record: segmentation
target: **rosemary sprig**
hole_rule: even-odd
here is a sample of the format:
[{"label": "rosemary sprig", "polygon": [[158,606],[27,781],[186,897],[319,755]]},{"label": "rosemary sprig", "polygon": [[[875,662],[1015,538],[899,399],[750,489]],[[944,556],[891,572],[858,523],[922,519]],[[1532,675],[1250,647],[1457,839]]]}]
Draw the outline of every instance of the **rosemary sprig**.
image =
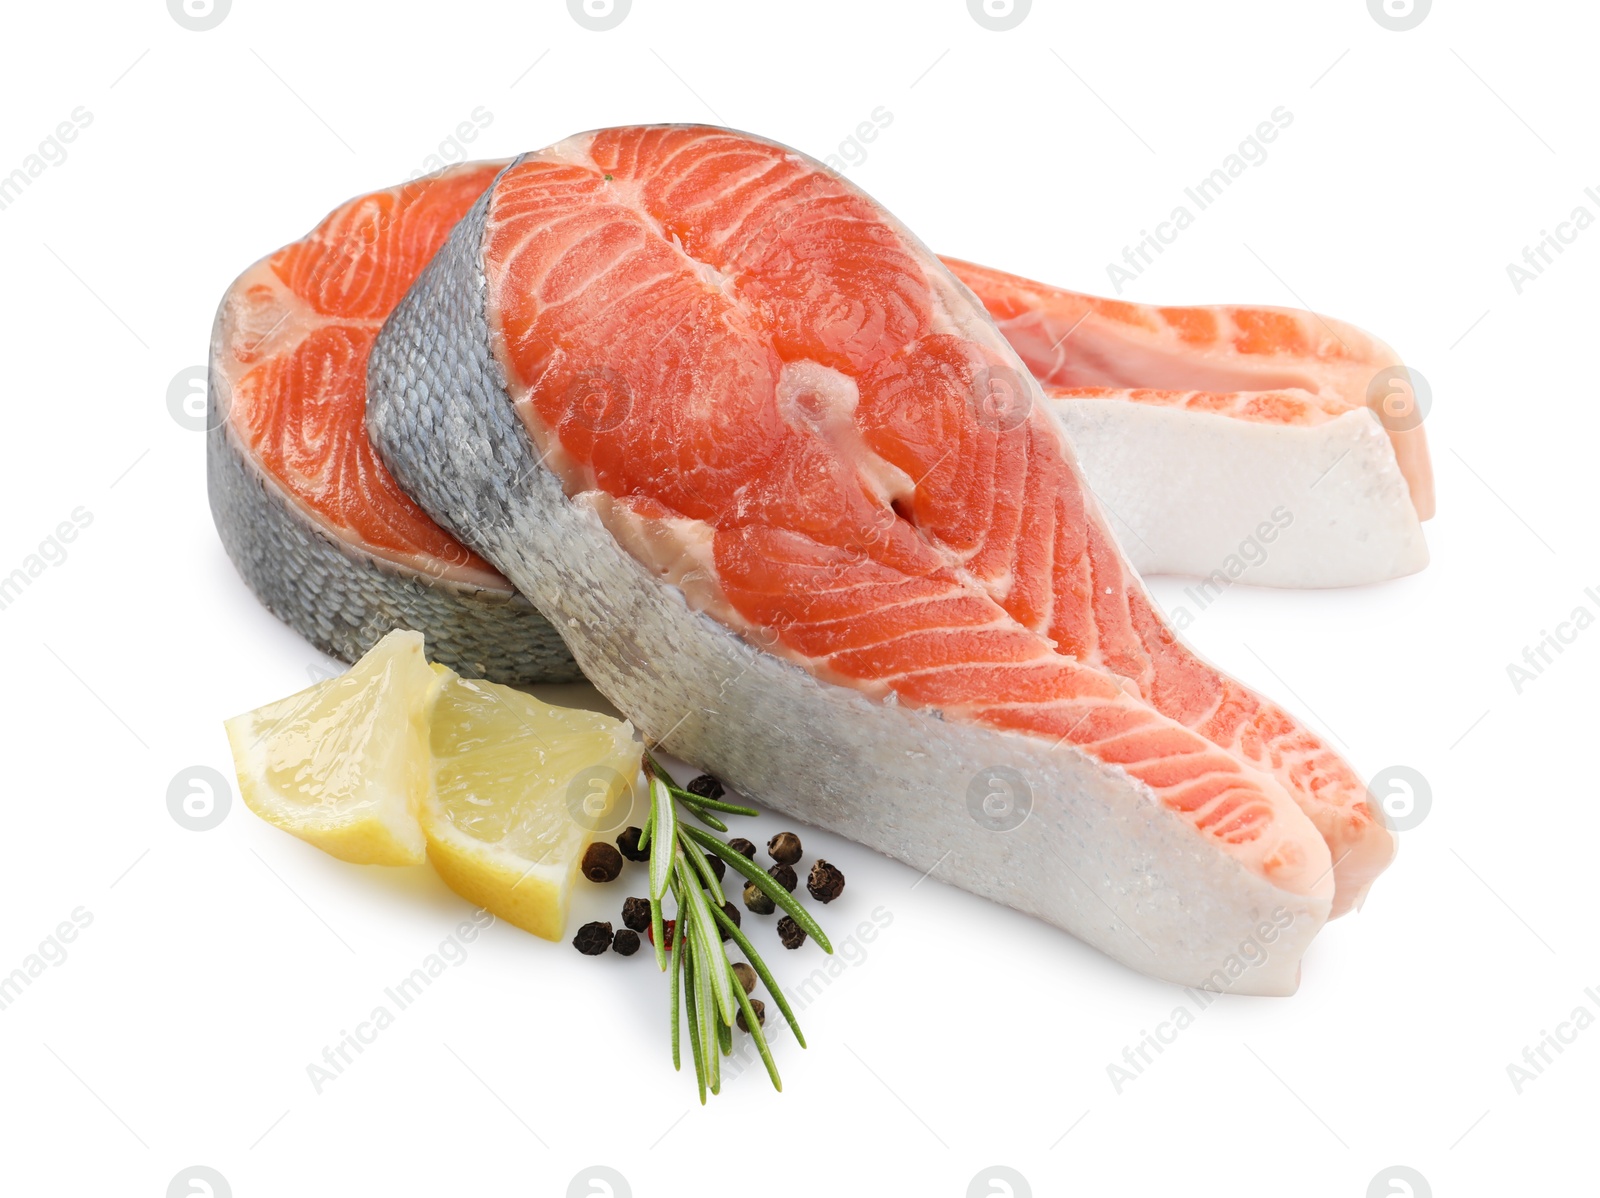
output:
[{"label": "rosemary sprig", "polygon": [[[721,832],[728,828],[714,813],[756,816],[754,809],[697,795],[676,785],[648,752],[645,756],[651,804],[639,845],[649,850],[651,933],[659,968],[670,971],[669,1012],[674,1069],[681,1068],[680,1016],[686,1023],[701,1104],[721,1087],[720,1058],[733,1052],[733,1025],[741,1012],[774,1088],[782,1091],[781,1079],[751,1002],[735,974],[722,937],[725,931],[768,989],[802,1049],[806,1043],[793,1011],[770,971],[750,941],[724,910],[725,894],[705,854],[708,849],[773,898],[826,952],[833,952],[827,936],[793,896],[754,863],[716,837],[679,819],[679,804],[690,816]],[[676,905],[669,965],[662,903],[669,891]]]}]

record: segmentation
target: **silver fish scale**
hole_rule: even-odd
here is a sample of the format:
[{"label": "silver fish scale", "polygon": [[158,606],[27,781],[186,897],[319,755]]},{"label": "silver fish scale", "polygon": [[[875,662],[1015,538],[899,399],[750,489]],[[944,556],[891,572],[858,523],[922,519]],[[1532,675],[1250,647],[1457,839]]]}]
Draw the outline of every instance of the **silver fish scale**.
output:
[{"label": "silver fish scale", "polygon": [[519,594],[459,584],[404,569],[342,542],[321,528],[281,490],[241,448],[218,409],[224,382],[211,370],[207,446],[208,493],[214,521],[226,551],[246,583],[268,609],[322,651],[342,660],[355,661],[392,628],[417,629],[425,634],[429,656],[464,675],[515,685],[571,681],[581,676],[564,643],[534,607]]},{"label": "silver fish scale", "polygon": [[[540,458],[513,408],[491,341],[481,256],[488,194],[465,217],[383,328],[369,361],[368,434],[402,486],[440,523],[497,565],[561,632],[586,677],[651,740],[766,806],[843,835],[946,882],[1044,919],[1135,969],[1174,982],[1242,993],[1287,994],[1297,986],[1300,956],[1327,916],[1328,903],[1286,893],[1199,840],[1192,829],[1119,768],[1041,739],[947,720],[823,682],[688,607],[681,592],[657,578],[620,547],[582,496],[570,500]],[[974,786],[1000,767],[1016,772],[1027,792],[1027,816],[1006,832],[985,827],[974,805]],[[1230,966],[1276,912],[1288,921],[1259,960],[1234,978]],[[913,901],[903,893],[881,897],[890,904]]]}]

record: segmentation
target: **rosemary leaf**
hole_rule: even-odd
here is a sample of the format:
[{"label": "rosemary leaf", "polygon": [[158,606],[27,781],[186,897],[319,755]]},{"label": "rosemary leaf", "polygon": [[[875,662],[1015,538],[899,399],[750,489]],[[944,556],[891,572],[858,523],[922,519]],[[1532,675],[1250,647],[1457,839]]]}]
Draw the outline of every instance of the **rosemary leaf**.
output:
[{"label": "rosemary leaf", "polygon": [[[734,1021],[735,1003],[729,982],[723,969],[710,969],[711,960],[720,958],[725,961],[726,957],[706,895],[697,885],[691,885],[686,877],[684,888],[685,896],[684,909],[692,912],[694,932],[701,940],[695,946],[697,954],[705,957],[708,968],[708,981],[723,1023],[731,1025]],[[687,859],[681,846],[678,859],[687,874]],[[702,861],[697,864],[715,883],[708,866]]]},{"label": "rosemary leaf", "polygon": [[677,843],[675,808],[673,800],[665,785],[658,779],[651,779],[652,817],[656,826],[650,854],[650,892],[652,900],[659,900],[666,890]]},{"label": "rosemary leaf", "polygon": [[718,831],[725,832],[729,831],[728,826],[715,816],[692,805],[685,804],[689,811],[697,820]]},{"label": "rosemary leaf", "polygon": [[652,883],[650,899],[651,929],[651,939],[658,967],[662,972],[667,969],[664,928],[664,922],[660,900],[653,892],[654,888]]},{"label": "rosemary leaf", "polygon": [[706,856],[691,845],[684,845],[685,858],[693,863],[691,874],[697,873],[702,881],[696,884],[704,885],[716,898],[716,905],[721,906],[727,900]]},{"label": "rosemary leaf", "polygon": [[[703,1021],[697,996],[695,962],[686,958],[683,965],[684,975],[684,994],[692,1057],[694,1061],[701,1105],[705,1105],[707,1076],[701,1039]],[[675,938],[674,954],[684,954],[689,952],[687,937]],[[678,928],[683,926],[681,915]]]},{"label": "rosemary leaf", "polygon": [[680,1054],[680,987],[683,971],[683,953],[675,953],[671,971],[669,1006],[672,1059],[675,1072],[681,1069]]},{"label": "rosemary leaf", "polygon": [[[735,980],[735,993],[744,1016],[749,1032],[757,1047],[775,1090],[782,1092],[782,1083],[761,1026],[748,996],[741,985]],[[775,996],[777,991],[769,986]],[[731,975],[732,967],[730,963],[729,970]]]},{"label": "rosemary leaf", "polygon": [[[702,1023],[701,1032],[708,1087],[713,1094],[720,1093],[720,1054],[713,1050],[716,1034],[714,1028],[717,1021],[715,1004],[708,994],[714,983],[714,974],[710,967],[710,954],[702,950],[697,943],[693,963],[696,969],[702,1009]],[[694,920],[695,932],[703,941],[704,929],[700,927],[697,915]]]},{"label": "rosemary leaf", "polygon": [[669,789],[679,800],[692,807],[721,813],[754,816],[760,814],[753,808],[711,799],[684,790],[669,782]]},{"label": "rosemary leaf", "polygon": [[800,1047],[805,1048],[806,1042],[797,1020],[782,991],[764,961],[741,929],[721,910],[713,910],[712,915],[723,928],[729,932],[735,944],[741,949],[783,1014]]}]

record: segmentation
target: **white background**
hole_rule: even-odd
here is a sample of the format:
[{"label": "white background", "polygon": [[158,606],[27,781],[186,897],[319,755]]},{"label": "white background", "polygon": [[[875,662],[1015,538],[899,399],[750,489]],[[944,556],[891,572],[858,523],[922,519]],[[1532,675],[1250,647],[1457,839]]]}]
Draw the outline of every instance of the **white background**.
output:
[{"label": "white background", "polygon": [[[0,1137],[9,1193],[161,1195],[185,1166],[211,1165],[238,1195],[559,1194],[596,1162],[620,1171],[634,1194],[961,1194],[988,1165],[1017,1169],[1033,1194],[1362,1195],[1387,1166],[1411,1166],[1439,1196],[1591,1190],[1600,1030],[1588,1029],[1519,1095],[1506,1068],[1600,986],[1593,916],[1597,630],[1589,630],[1518,695],[1505,667],[1600,585],[1594,528],[1596,228],[1517,295],[1505,267],[1600,185],[1593,119],[1594,11],[1584,4],[1442,3],[1413,31],[1386,31],[1360,1],[1112,4],[1039,1],[1014,31],[982,29],[961,0],[641,1],[614,31],[587,31],[555,0],[465,0],[447,5],[241,0],[213,31],[186,31],[159,1],[10,5],[0,56],[0,174],[9,173],[78,105],[94,120],[0,217],[7,394],[0,574],[9,573],[79,506],[93,522],[0,618],[8,676],[0,974],[17,966],[77,907],[94,920],[0,1018]],[[1382,586],[1317,594],[1231,588],[1188,633],[1203,652],[1307,718],[1368,774],[1403,763],[1429,781],[1433,805],[1361,912],[1324,930],[1293,999],[1222,998],[1119,1095],[1106,1067],[1187,999],[1040,924],[813,830],[805,844],[844,866],[850,888],[824,915],[837,940],[881,906],[893,921],[802,1015],[811,1049],[781,1043],[784,1094],[750,1071],[702,1111],[666,1060],[665,987],[646,957],[589,959],[503,926],[492,929],[340,1078],[315,1094],[305,1069],[469,913],[430,873],[347,867],[262,824],[239,803],[214,831],[188,832],[167,813],[168,782],[194,765],[230,770],[221,719],[304,686],[322,660],[256,603],[226,560],[205,505],[203,439],[168,414],[168,383],[203,360],[213,306],[233,276],[349,196],[404,180],[480,105],[494,115],[473,156],[508,156],[590,127],[641,121],[719,121],[826,156],[880,105],[894,118],[849,173],[937,249],[1091,291],[1109,291],[1105,268],[1280,104],[1293,125],[1125,294],[1152,301],[1302,303],[1376,331],[1433,384],[1428,428],[1440,492],[1427,572]],[[609,915],[636,885],[583,885],[578,918]],[[824,963],[814,944],[791,954],[768,953],[791,983]],[[1158,580],[1157,598],[1177,604],[1183,583]]]}]

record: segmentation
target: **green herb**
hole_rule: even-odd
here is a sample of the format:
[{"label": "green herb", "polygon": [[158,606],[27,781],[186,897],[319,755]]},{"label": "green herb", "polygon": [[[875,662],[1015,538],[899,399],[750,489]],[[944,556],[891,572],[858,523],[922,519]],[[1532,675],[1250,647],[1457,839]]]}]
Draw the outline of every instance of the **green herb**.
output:
[{"label": "green herb", "polygon": [[[761,1024],[726,952],[725,932],[768,989],[802,1049],[806,1042],[793,1012],[771,972],[750,941],[723,909],[726,899],[705,852],[709,850],[769,896],[828,953],[833,951],[827,937],[794,897],[737,849],[681,819],[679,808],[710,828],[726,832],[727,827],[713,813],[755,816],[755,809],[697,795],[676,785],[648,752],[644,764],[649,781],[650,811],[638,843],[649,850],[651,934],[659,968],[670,972],[669,999],[673,1068],[681,1068],[680,1017],[687,1022],[690,1051],[701,1101],[721,1090],[720,1057],[732,1053],[734,1022],[741,1014],[775,1089],[783,1088]],[[667,958],[663,901],[670,891],[675,906],[670,965]]]}]

